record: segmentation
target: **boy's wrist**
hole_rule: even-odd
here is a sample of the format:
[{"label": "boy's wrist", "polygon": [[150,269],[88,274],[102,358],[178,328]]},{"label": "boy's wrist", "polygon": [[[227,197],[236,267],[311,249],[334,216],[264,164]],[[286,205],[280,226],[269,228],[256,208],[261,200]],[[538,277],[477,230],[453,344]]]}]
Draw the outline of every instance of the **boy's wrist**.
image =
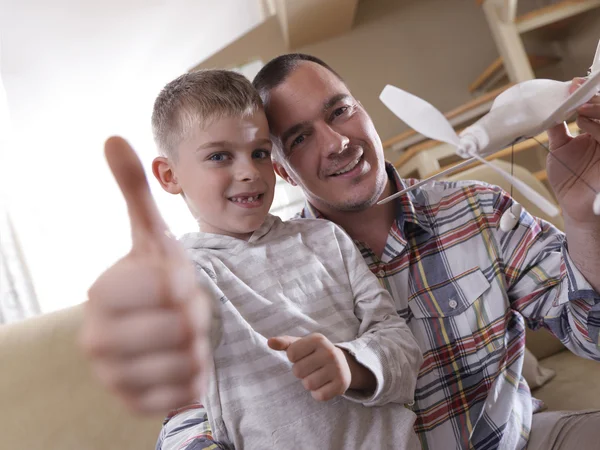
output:
[{"label": "boy's wrist", "polygon": [[368,393],[373,393],[377,386],[376,376],[368,369],[364,366],[357,362],[355,358],[345,349],[341,349],[343,352],[349,367],[350,368],[351,378],[349,389],[362,391]]}]

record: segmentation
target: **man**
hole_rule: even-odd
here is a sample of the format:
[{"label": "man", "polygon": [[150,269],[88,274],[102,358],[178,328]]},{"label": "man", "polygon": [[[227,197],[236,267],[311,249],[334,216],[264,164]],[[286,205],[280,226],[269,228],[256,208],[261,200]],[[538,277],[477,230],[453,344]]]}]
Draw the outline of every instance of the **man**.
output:
[{"label": "man", "polygon": [[[277,57],[263,68],[253,82],[263,99],[274,142],[278,148],[274,163],[279,176],[304,190],[308,201],[303,216],[328,218],[344,228],[355,241],[367,263],[394,298],[399,313],[406,319],[424,354],[412,409],[418,416],[415,428],[424,449],[511,449],[552,447],[561,441],[565,448],[593,448],[595,431],[600,425],[600,411],[578,414],[532,415],[540,405],[534,402],[521,374],[524,355],[525,326],[549,328],[570,350],[582,356],[599,360],[598,336],[600,328],[600,219],[592,214],[593,193],[586,183],[600,190],[600,101],[597,96],[579,110],[578,124],[585,134],[573,139],[562,124],[549,131],[551,151],[579,176],[575,175],[550,156],[546,170],[564,215],[566,236],[548,224],[523,213],[516,228],[505,234],[498,227],[499,219],[513,200],[499,189],[482,184],[440,182],[415,191],[383,206],[375,203],[407,185],[384,160],[382,144],[366,111],[332,69],[316,58],[296,54]],[[166,423],[162,436],[164,449],[171,448],[186,426],[195,431],[189,449],[208,444],[202,409],[187,409]],[[89,348],[103,349],[99,333],[88,339]],[[133,393],[136,383],[135,372],[124,375]]]}]

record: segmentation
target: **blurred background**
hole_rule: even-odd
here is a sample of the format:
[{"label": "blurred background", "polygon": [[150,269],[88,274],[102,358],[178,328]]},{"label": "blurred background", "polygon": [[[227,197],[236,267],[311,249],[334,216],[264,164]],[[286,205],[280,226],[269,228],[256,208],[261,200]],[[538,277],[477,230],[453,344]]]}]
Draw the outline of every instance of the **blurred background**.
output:
[{"label": "blurred background", "polygon": [[[68,307],[85,301],[87,288],[102,271],[127,251],[130,244],[126,208],[103,158],[103,141],[110,135],[121,134],[133,144],[148,170],[156,152],[150,129],[150,116],[155,97],[165,84],[185,71],[215,67],[237,69],[251,79],[264,63],[278,54],[295,51],[317,55],[339,72],[372,117],[384,143],[388,160],[396,164],[403,176],[424,177],[457,162],[452,150],[408,130],[377,99],[385,84],[393,84],[428,100],[451,118],[457,129],[463,128],[486,112],[496,95],[512,83],[536,77],[564,80],[586,75],[600,37],[600,1],[424,0],[121,0],[90,1],[0,0],[0,323]],[[195,224],[181,200],[164,193],[148,171],[151,186],[164,217],[177,235],[195,229]],[[279,182],[273,212],[287,219],[300,210],[304,200],[299,192]],[[532,145],[519,150],[517,161],[545,184],[544,151]]]}]

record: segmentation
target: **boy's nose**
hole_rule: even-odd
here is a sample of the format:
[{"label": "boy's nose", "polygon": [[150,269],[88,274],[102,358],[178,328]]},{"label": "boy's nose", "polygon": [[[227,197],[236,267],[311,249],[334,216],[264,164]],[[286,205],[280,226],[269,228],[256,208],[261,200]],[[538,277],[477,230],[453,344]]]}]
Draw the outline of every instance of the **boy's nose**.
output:
[{"label": "boy's nose", "polygon": [[255,165],[250,163],[240,164],[240,167],[238,167],[237,176],[236,178],[241,181],[248,182],[255,181],[260,178],[260,173]]}]

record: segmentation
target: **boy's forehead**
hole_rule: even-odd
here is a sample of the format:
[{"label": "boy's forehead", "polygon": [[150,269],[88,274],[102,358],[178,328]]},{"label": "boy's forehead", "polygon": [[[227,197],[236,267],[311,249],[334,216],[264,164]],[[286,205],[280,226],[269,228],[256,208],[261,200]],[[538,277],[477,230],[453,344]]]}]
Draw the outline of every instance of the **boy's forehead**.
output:
[{"label": "boy's forehead", "polygon": [[212,142],[229,142],[242,144],[256,141],[262,139],[269,139],[269,130],[267,121],[263,111],[261,110],[248,115],[217,117],[196,126],[191,129],[187,141],[192,143],[197,147]]}]

